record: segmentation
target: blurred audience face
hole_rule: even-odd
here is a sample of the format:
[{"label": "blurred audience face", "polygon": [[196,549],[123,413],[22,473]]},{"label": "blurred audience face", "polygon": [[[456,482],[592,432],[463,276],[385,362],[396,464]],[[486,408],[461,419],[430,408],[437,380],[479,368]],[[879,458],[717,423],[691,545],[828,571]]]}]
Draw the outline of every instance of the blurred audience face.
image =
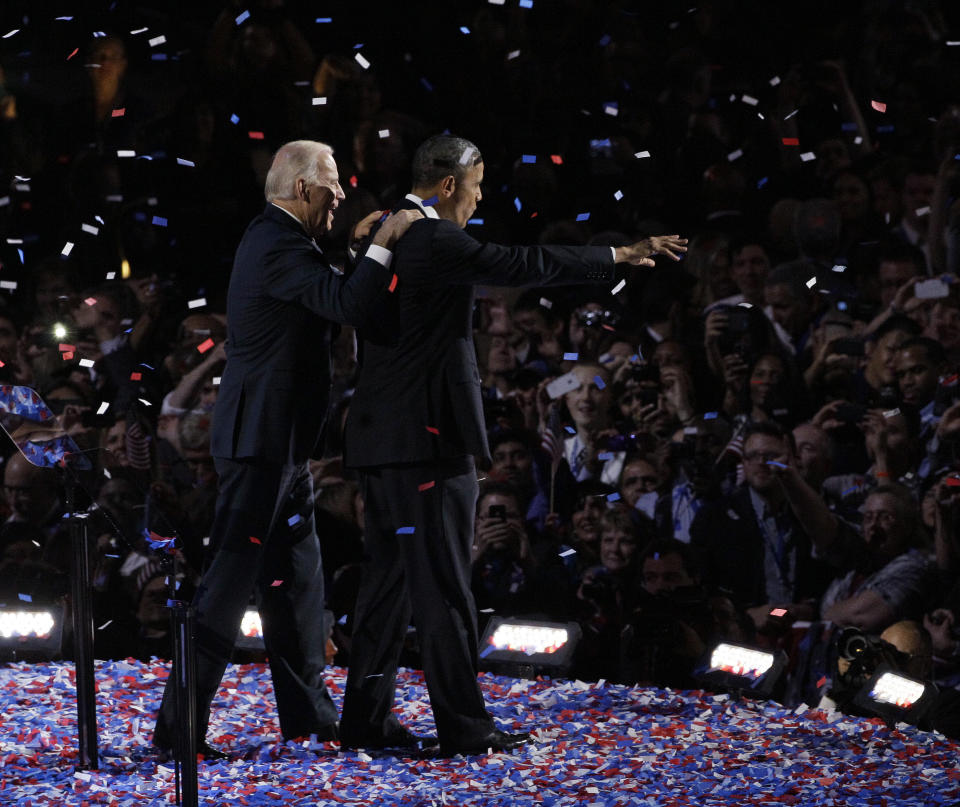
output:
[{"label": "blurred audience face", "polygon": [[744,446],[743,463],[745,481],[749,487],[761,494],[769,493],[778,488],[779,484],[775,470],[767,463],[771,461],[788,464],[790,452],[787,440],[760,433],[749,435]]},{"label": "blurred audience face", "polygon": [[[581,382],[579,388],[565,394],[565,402],[577,428],[591,430],[603,428],[606,424],[610,397],[609,374],[604,368],[593,365],[577,365],[573,371]],[[597,383],[598,377],[603,386]]]},{"label": "blurred audience face", "polygon": [[102,460],[105,467],[124,467],[129,466],[126,450],[126,420],[120,419],[106,430],[103,440],[104,451]]},{"label": "blurred audience face", "polygon": [[690,575],[684,564],[683,559],[679,553],[672,552],[665,554],[655,554],[648,557],[644,560],[641,574],[642,586],[650,594],[654,596],[663,593],[668,593],[678,588],[696,585],[696,580]]},{"label": "blurred audience face", "polygon": [[731,265],[731,276],[739,291],[749,299],[763,296],[764,283],[770,268],[770,261],[762,246],[755,244],[747,244],[734,254]]},{"label": "blurred audience face", "polygon": [[843,172],[836,179],[833,184],[833,198],[837,202],[841,217],[844,223],[862,220],[870,213],[871,203],[869,188],[865,181],[853,173]]},{"label": "blurred audience face", "polygon": [[937,301],[933,306],[930,313],[930,317],[925,334],[941,343],[947,352],[954,352],[960,349],[960,309],[954,299],[948,299]]},{"label": "blurred audience face", "polygon": [[909,280],[918,274],[917,268],[912,261],[890,260],[884,260],[879,264],[878,273],[880,288],[880,299],[882,307],[888,307],[893,301],[898,290]]},{"label": "blurred audience face", "polygon": [[494,374],[503,374],[515,370],[517,366],[516,353],[507,336],[491,336],[487,359],[487,370]]},{"label": "blurred audience face", "polygon": [[797,450],[796,457],[797,470],[804,479],[814,490],[819,491],[822,484],[830,472],[832,464],[829,438],[825,431],[819,427],[809,423],[798,425],[793,431],[793,435]]},{"label": "blurred audience face", "polygon": [[915,345],[897,351],[894,361],[894,370],[903,403],[917,407],[923,407],[931,401],[935,394],[938,382],[939,369],[934,363],[923,346]]},{"label": "blurred audience face", "polygon": [[867,497],[862,509],[863,519],[862,523],[863,537],[871,555],[878,561],[887,562],[903,553],[909,547],[912,525],[908,521],[895,496],[887,493],[873,493]]},{"label": "blurred audience face", "polygon": [[4,316],[0,315],[0,360],[5,364],[12,364],[17,357],[18,349],[18,337],[15,326],[12,320]]},{"label": "blurred audience face", "polygon": [[794,293],[789,284],[780,283],[772,285],[767,285],[764,290],[765,302],[772,310],[773,319],[792,337],[796,337],[802,334],[808,325],[811,311],[809,301],[806,295],[798,296]]},{"label": "blurred audience face", "polygon": [[921,234],[926,233],[929,217],[929,209],[936,184],[936,174],[928,174],[908,173],[905,179],[902,193],[903,219],[907,223]]},{"label": "blurred audience face", "polygon": [[491,475],[506,481],[521,489],[529,487],[532,483],[532,464],[533,460],[530,450],[521,441],[506,441],[499,444],[492,455]]},{"label": "blurred audience face", "polygon": [[640,495],[657,491],[660,483],[660,478],[655,466],[647,460],[637,459],[631,461],[624,466],[622,473],[622,479],[620,492],[622,500],[630,507],[634,507]]},{"label": "blurred audience face", "polygon": [[761,357],[754,366],[750,378],[750,396],[753,406],[763,407],[769,404],[773,395],[786,376],[783,362],[777,356],[767,355]]},{"label": "blurred audience face", "polygon": [[652,362],[660,368],[671,366],[680,366],[690,369],[690,362],[689,355],[685,347],[679,342],[672,340],[664,340],[656,346],[653,354]]},{"label": "blurred audience face", "polygon": [[585,497],[579,508],[573,512],[572,517],[573,534],[577,542],[594,548],[598,548],[601,520],[606,510],[606,498],[602,495]]},{"label": "blurred audience face", "polygon": [[3,475],[4,489],[7,504],[11,511],[11,518],[16,521],[39,525],[44,523],[52,514],[59,500],[57,479],[54,471],[32,465],[21,454],[13,454],[8,461]]},{"label": "blurred audience face", "polygon": [[866,371],[869,380],[875,380],[877,386],[890,385],[894,384],[896,380],[895,371],[895,363],[896,355],[900,345],[911,335],[906,332],[898,330],[891,330],[879,338],[875,343],[867,361]]},{"label": "blurred audience face", "polygon": [[605,527],[601,533],[600,556],[602,565],[613,573],[620,573],[629,569],[638,551],[636,535],[626,529]]},{"label": "blurred audience face", "polygon": [[[503,507],[506,521],[521,530],[523,529],[524,516],[520,508],[520,504],[515,496],[497,492],[482,496],[478,502],[478,506],[476,522],[476,529],[492,520],[499,520],[500,516],[491,516],[490,511],[491,507]],[[521,547],[519,545],[509,546],[507,541],[499,541],[490,545],[493,550],[513,549],[519,551]]]}]

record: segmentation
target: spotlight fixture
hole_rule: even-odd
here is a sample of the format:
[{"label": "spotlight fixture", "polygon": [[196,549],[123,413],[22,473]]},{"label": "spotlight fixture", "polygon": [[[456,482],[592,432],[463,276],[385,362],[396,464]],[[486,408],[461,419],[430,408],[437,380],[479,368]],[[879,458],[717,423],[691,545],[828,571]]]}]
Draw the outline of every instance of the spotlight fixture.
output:
[{"label": "spotlight fixture", "polygon": [[530,677],[538,672],[561,675],[569,669],[574,651],[582,635],[579,625],[575,622],[563,623],[546,622],[494,616],[490,619],[480,644],[479,653],[481,668],[519,677]]},{"label": "spotlight fixture", "polygon": [[717,645],[697,668],[694,675],[707,689],[718,689],[768,698],[786,667],[787,661],[786,654],[781,651],[775,653],[747,646],[723,642]]}]

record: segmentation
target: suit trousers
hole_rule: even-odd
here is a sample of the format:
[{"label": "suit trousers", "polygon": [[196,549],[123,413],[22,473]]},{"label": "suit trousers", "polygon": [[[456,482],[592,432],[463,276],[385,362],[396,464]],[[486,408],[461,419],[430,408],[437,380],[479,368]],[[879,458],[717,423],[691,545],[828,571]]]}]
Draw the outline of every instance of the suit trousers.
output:
[{"label": "suit trousers", "polygon": [[341,736],[345,742],[381,737],[397,724],[392,712],[399,655],[411,617],[417,629],[424,675],[440,741],[457,742],[485,735],[494,727],[477,681],[478,642],[476,612],[470,585],[470,553],[478,488],[472,456],[449,460],[360,469],[365,506],[364,546],[366,555],[352,638],[352,647],[341,722]]},{"label": "suit trousers", "polygon": [[[313,486],[306,464],[288,465],[247,459],[239,460],[216,458],[219,488],[211,539],[214,550],[213,560],[200,583],[193,604],[196,614],[197,676],[197,741],[204,741],[210,714],[210,707],[228,664],[251,593],[255,590],[274,687],[281,733],[285,739],[326,731],[337,722],[337,712],[324,683],[325,651],[323,574],[319,544],[315,528]],[[153,743],[161,747],[172,747],[175,735],[174,687],[168,683],[157,719]]]}]

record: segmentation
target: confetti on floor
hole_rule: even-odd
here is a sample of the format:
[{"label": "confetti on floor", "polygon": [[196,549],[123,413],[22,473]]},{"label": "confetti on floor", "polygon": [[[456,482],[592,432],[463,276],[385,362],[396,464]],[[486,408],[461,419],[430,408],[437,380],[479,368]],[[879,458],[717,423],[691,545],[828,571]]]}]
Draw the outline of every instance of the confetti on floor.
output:
[{"label": "confetti on floor", "polygon": [[[269,674],[263,664],[230,666],[215,703],[208,740],[234,757],[229,761],[200,765],[200,802],[206,805],[546,805],[724,805],[952,805],[960,799],[959,746],[938,735],[814,710],[795,712],[771,703],[732,700],[723,695],[564,681],[526,681],[485,674],[480,678],[489,706],[503,729],[532,731],[536,741],[516,753],[453,759],[416,759],[339,752],[334,744],[304,740],[283,742],[279,735]],[[155,712],[168,671],[164,662],[97,662],[100,770],[76,772],[76,711],[72,665],[61,663],[0,665],[0,804],[33,807],[44,805],[160,805],[173,803],[173,768],[153,759],[149,745]],[[418,733],[433,733],[427,694],[419,672],[401,671],[397,709],[403,721]],[[345,678],[342,668],[330,668],[328,682],[339,707]]]}]

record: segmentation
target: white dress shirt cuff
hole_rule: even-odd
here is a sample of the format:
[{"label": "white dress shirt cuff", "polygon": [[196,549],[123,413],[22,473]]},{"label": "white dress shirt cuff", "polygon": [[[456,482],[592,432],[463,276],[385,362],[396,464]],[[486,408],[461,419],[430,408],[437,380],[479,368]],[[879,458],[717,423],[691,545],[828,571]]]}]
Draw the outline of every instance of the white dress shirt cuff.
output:
[{"label": "white dress shirt cuff", "polygon": [[612,246],[611,247],[611,253],[614,263],[616,263],[616,248]]},{"label": "white dress shirt cuff", "polygon": [[381,264],[384,268],[389,269],[391,265],[393,256],[391,251],[385,248],[375,244],[370,244],[367,249],[365,256],[370,258]]}]

